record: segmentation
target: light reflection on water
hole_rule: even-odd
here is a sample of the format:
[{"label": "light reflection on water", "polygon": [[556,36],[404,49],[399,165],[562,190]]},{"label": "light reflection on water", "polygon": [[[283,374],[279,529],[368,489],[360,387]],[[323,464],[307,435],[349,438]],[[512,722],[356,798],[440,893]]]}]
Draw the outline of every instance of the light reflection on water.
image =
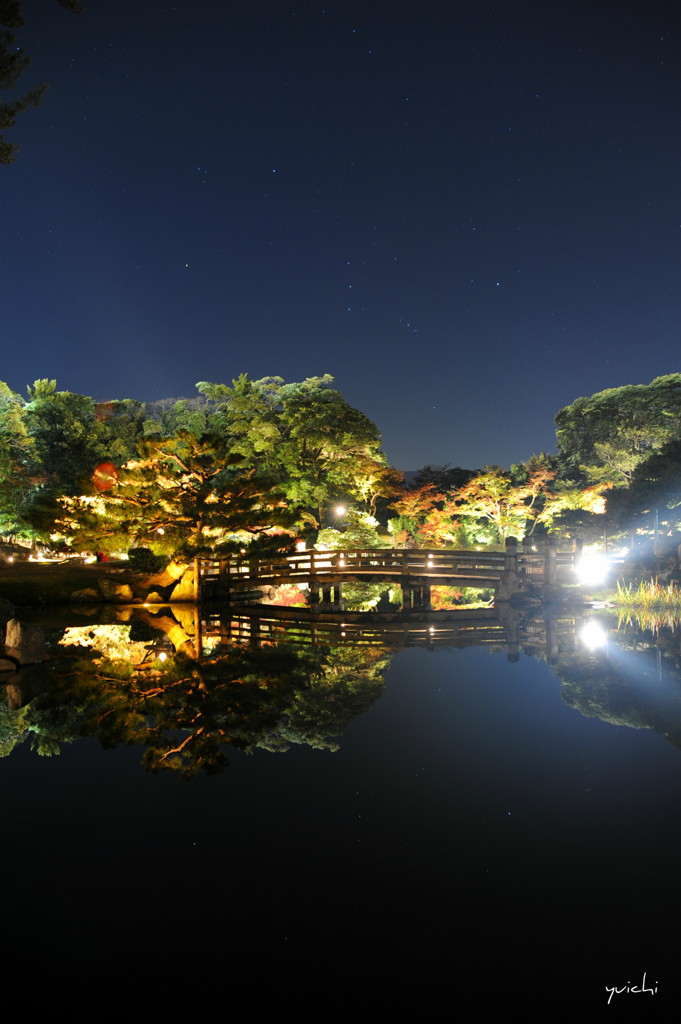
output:
[{"label": "light reflection on water", "polygon": [[[306,609],[225,607],[195,611],[194,607],[108,608],[92,611],[89,623],[75,625],[72,611],[56,612],[41,619],[51,644],[53,661],[6,676],[7,705],[3,715],[1,747],[5,755],[29,737],[39,752],[58,752],[61,743],[94,734],[106,747],[133,743],[146,748],[144,763],[153,771],[175,769],[190,775],[224,769],[226,747],[283,751],[298,743],[335,750],[352,722],[384,695],[386,673],[396,652],[414,646],[429,650],[483,647],[515,664],[528,658],[548,663],[559,682],[562,701],[585,716],[636,728],[651,728],[681,748],[681,726],[677,688],[681,686],[681,634],[672,615],[590,613],[588,609],[541,615],[509,608],[403,614],[312,614]],[[178,748],[173,733],[194,728],[198,735]],[[199,662],[183,656],[199,648]]]}]

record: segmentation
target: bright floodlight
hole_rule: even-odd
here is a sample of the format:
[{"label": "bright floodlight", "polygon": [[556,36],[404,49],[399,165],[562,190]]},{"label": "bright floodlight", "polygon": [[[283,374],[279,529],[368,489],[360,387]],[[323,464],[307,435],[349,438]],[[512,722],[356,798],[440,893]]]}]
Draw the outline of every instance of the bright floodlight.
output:
[{"label": "bright floodlight", "polygon": [[588,649],[593,650],[605,646],[607,642],[607,634],[604,628],[595,620],[591,620],[585,624],[580,633],[581,640],[586,645]]},{"label": "bright floodlight", "polygon": [[296,542],[296,549],[298,552],[302,552],[306,550],[306,542],[304,540]]},{"label": "bright floodlight", "polygon": [[336,507],[335,511],[337,516],[341,516],[345,515],[346,510],[344,506],[340,505]]},{"label": "bright floodlight", "polygon": [[601,554],[590,554],[584,554],[578,563],[576,571],[581,584],[591,586],[602,584],[606,578],[608,570],[608,565],[606,556]]},{"label": "bright floodlight", "polygon": [[161,661],[165,661],[167,656],[165,652],[161,652],[159,655],[159,660]]},{"label": "bright floodlight", "polygon": [[157,529],[157,533],[161,535],[163,535],[165,531],[164,530],[164,529],[160,527],[158,528]]}]

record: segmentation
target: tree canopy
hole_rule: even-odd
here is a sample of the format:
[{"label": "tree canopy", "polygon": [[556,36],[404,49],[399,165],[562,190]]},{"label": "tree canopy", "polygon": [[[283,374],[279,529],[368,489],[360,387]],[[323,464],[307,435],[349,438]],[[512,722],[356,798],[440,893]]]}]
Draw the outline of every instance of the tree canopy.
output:
[{"label": "tree canopy", "polygon": [[[90,397],[58,390],[55,380],[40,379],[29,388],[26,400],[0,384],[0,527],[6,533],[36,532],[54,540],[59,535],[77,549],[101,547],[122,550],[138,544],[150,545],[157,551],[186,556],[252,540],[294,529],[322,527],[333,504],[355,502],[353,514],[371,516],[378,498],[396,493],[402,476],[388,465],[376,426],[332,388],[329,374],[286,385],[280,377],[252,381],[244,374],[230,385],[201,383],[198,398],[142,403],[127,399],[96,404]],[[101,466],[105,465],[111,486],[101,487]]]},{"label": "tree canopy", "polygon": [[555,418],[560,463],[566,473],[574,477],[590,478],[593,482],[607,480],[618,485],[629,485],[637,467],[668,441],[681,434],[681,374],[671,374],[654,379],[649,385],[633,385],[610,389],[577,400],[558,412]]}]

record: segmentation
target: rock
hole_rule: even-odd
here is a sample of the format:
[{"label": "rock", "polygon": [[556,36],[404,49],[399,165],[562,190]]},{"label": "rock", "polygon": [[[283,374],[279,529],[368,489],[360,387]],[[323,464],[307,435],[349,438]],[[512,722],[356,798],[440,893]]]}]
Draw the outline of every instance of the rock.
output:
[{"label": "rock", "polygon": [[145,598],[145,603],[164,603],[163,597],[156,591],[151,591]]},{"label": "rock", "polygon": [[507,602],[504,602],[498,607],[497,612],[499,620],[506,630],[518,630],[524,620],[524,616],[521,611],[514,608]]},{"label": "rock", "polygon": [[8,704],[10,709],[17,710],[27,704],[44,690],[46,679],[46,668],[42,665],[32,665],[23,668],[6,683]]},{"label": "rock", "polygon": [[5,643],[11,658],[16,658],[15,651],[21,665],[41,663],[46,653],[46,646],[43,632],[39,627],[23,623],[16,619],[12,619],[7,623]]},{"label": "rock", "polygon": [[187,568],[186,563],[178,563],[172,560],[162,572],[150,575],[144,582],[144,586],[153,586],[166,587],[172,585],[186,574]]},{"label": "rock", "polygon": [[14,610],[13,606],[0,597],[0,643],[5,643],[5,636],[6,626],[9,621],[14,618]]},{"label": "rock", "polygon": [[12,672],[16,672],[17,666],[16,662],[7,658],[7,657],[0,656],[0,673]]},{"label": "rock", "polygon": [[70,601],[75,602],[99,601],[101,597],[100,593],[96,590],[92,588],[86,588],[74,592],[70,594]]},{"label": "rock", "polygon": [[173,602],[194,602],[194,574],[193,569],[187,569],[184,573],[181,579],[174,588],[169,599]]},{"label": "rock", "polygon": [[519,577],[516,573],[509,571],[502,571],[498,587],[495,591],[495,603],[500,602],[509,601],[511,597],[518,593],[521,588],[521,581]]},{"label": "rock", "polygon": [[131,601],[133,596],[132,591],[129,585],[118,583],[105,577],[100,577],[98,583],[105,600],[120,603],[127,603]]}]

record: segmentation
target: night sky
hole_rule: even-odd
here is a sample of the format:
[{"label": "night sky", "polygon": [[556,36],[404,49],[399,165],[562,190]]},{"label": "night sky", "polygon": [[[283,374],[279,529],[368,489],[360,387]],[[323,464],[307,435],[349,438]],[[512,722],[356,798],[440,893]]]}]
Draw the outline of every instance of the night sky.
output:
[{"label": "night sky", "polygon": [[36,377],[55,377],[60,388],[104,398],[192,396],[196,381],[279,375],[290,381],[329,372],[346,399],[377,422],[391,463],[406,470],[431,463],[508,465],[554,445],[553,415],[578,396],[679,371],[679,312],[681,49],[679,3],[578,0],[523,2],[416,3],[227,3],[216,0],[88,0],[85,15],[72,17],[53,0],[25,0],[20,43],[34,60],[20,84],[51,83],[41,107],[22,114],[7,137],[22,147],[14,166],[0,166],[0,377],[21,394]]}]

